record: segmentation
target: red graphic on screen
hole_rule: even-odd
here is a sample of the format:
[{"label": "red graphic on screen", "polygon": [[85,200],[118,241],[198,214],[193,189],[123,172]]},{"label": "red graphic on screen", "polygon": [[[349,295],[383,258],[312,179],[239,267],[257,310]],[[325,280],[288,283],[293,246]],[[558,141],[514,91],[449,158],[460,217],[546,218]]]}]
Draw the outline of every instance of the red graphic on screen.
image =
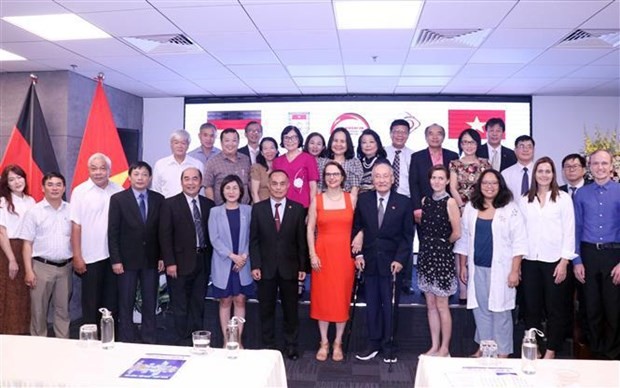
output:
[{"label": "red graphic on screen", "polygon": [[339,127],[343,127],[347,129],[353,137],[360,134],[363,130],[370,127],[367,121],[364,117],[359,114],[355,113],[345,113],[338,116],[334,121],[331,126],[330,133],[335,129]]},{"label": "red graphic on screen", "polygon": [[450,109],[448,112],[449,119],[448,138],[457,139],[463,130],[471,128],[479,132],[482,139],[486,139],[485,125],[488,120],[492,118],[500,118],[505,121],[505,110],[456,110]]},{"label": "red graphic on screen", "polygon": [[255,121],[261,124],[261,113],[260,109],[255,111],[209,111],[207,114],[207,121],[210,122],[216,126],[218,130],[221,130],[229,128],[233,128],[239,130],[244,130],[246,125],[251,121]]}]

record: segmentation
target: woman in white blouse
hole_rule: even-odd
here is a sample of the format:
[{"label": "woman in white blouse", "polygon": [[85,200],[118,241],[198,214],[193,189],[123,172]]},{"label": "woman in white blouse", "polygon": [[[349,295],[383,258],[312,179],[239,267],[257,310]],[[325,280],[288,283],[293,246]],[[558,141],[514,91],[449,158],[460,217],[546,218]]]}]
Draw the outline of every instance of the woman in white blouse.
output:
[{"label": "woman in white blouse", "polygon": [[22,253],[22,240],[16,239],[24,215],[35,203],[34,199],[28,195],[25,171],[17,165],[7,165],[0,176],[0,334],[29,334],[30,314],[30,300],[29,291],[24,281],[24,275]]},{"label": "woman in white blouse", "polygon": [[570,283],[567,277],[571,273],[567,269],[569,263],[575,256],[575,226],[573,205],[570,195],[559,190],[555,166],[550,157],[542,157],[534,163],[532,185],[527,195],[521,198],[521,208],[524,214],[528,237],[528,253],[524,258],[521,268],[522,274],[522,287],[524,299],[524,319],[527,328],[535,327],[542,331],[542,319],[546,310],[547,323],[546,327],[547,347],[544,358],[554,358],[556,351],[560,350],[565,338],[570,333],[570,316],[571,310]]},{"label": "woman in white blouse", "polygon": [[[516,288],[519,283],[519,275],[522,258],[527,252],[527,240],[523,218],[517,204],[512,201],[512,195],[500,173],[491,169],[483,172],[474,187],[470,202],[465,207],[461,223],[461,238],[456,242],[454,252],[459,254],[461,270],[460,274],[461,280],[468,285],[467,308],[473,310],[476,327],[476,342],[493,339],[497,344],[499,357],[507,358],[513,351],[513,326],[511,310],[515,309]],[[481,353],[480,349],[472,356],[479,357]]]}]

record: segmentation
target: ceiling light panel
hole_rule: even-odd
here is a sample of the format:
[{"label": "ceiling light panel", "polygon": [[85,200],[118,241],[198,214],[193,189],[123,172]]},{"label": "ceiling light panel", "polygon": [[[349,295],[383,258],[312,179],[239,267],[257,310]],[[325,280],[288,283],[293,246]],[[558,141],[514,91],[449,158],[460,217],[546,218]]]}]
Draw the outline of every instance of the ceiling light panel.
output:
[{"label": "ceiling light panel", "polygon": [[337,28],[341,30],[360,29],[412,29],[416,26],[423,2],[415,0],[411,1],[393,1],[389,0],[375,1],[339,1],[335,0],[333,4],[336,20]]},{"label": "ceiling light panel", "polygon": [[74,14],[56,14],[52,15],[16,16],[7,16],[2,19],[47,40],[53,41],[96,39],[108,38],[110,37],[107,33],[78,16]]},{"label": "ceiling light panel", "polygon": [[0,49],[0,61],[23,61],[27,59],[18,55],[2,49]]}]

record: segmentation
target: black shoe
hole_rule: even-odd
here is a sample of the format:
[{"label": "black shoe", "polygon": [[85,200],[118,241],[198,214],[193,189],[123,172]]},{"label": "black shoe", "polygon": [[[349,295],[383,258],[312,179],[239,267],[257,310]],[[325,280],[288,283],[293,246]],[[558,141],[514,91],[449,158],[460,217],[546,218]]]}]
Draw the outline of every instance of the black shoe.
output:
[{"label": "black shoe", "polygon": [[286,357],[289,359],[294,361],[299,359],[299,355],[297,349],[295,348],[287,348],[286,353]]},{"label": "black shoe", "polygon": [[375,349],[370,348],[358,354],[356,354],[355,358],[362,361],[366,361],[371,360],[375,357],[376,357],[379,352],[379,351]]}]

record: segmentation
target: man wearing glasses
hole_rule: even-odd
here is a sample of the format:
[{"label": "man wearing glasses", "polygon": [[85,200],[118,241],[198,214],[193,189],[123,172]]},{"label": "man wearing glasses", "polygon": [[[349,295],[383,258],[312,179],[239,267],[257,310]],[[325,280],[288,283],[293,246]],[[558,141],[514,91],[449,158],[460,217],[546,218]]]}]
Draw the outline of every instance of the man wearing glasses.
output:
[{"label": "man wearing glasses", "polygon": [[513,165],[518,161],[513,150],[501,145],[501,142],[505,132],[505,123],[503,119],[499,118],[491,118],[485,123],[485,128],[487,143],[477,149],[477,157],[488,159],[494,169],[501,172]]},{"label": "man wearing glasses", "polygon": [[566,184],[561,186],[560,185],[560,190],[567,192],[573,197],[580,188],[591,182],[585,180],[586,167],[586,159],[581,155],[574,153],[575,154],[570,154],[564,157],[562,161],[562,167]]},{"label": "man wearing glasses", "polygon": [[501,173],[505,180],[508,187],[512,192],[515,201],[518,201],[520,197],[526,194],[529,190],[532,181],[535,150],[535,143],[533,138],[528,135],[521,135],[515,141],[515,152],[517,159],[517,163],[501,172]]},{"label": "man wearing glasses", "polygon": [[251,165],[252,164],[256,163],[256,157],[260,151],[259,147],[259,143],[261,139],[263,131],[262,125],[256,121],[250,121],[245,128],[245,136],[248,142],[247,145],[239,149],[239,153],[244,154],[250,158]]}]

